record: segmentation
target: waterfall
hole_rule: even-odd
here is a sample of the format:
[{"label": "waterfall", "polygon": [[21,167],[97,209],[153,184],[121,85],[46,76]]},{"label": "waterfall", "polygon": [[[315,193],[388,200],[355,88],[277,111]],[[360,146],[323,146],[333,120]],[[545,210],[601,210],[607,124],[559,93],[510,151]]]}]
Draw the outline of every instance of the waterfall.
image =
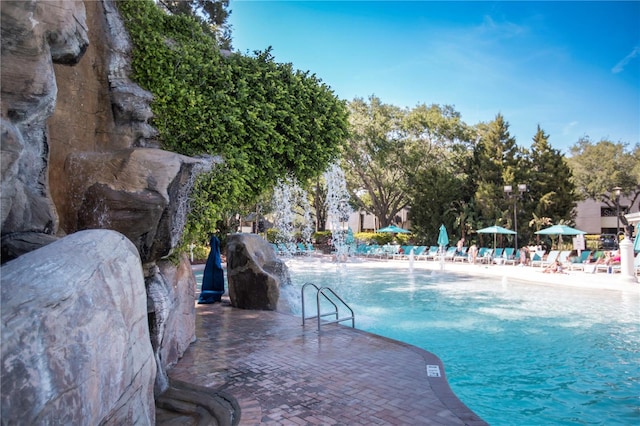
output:
[{"label": "waterfall", "polygon": [[186,182],[181,186],[176,198],[176,211],[172,218],[171,237],[171,247],[175,247],[182,236],[186,224],[187,218],[190,208],[190,202],[194,185],[198,176],[204,173],[208,173],[213,169],[214,165],[222,163],[221,157],[215,156],[205,156],[197,158],[191,169],[187,174]]},{"label": "waterfall", "polygon": [[332,239],[335,250],[336,257],[338,261],[346,261],[349,255],[349,245],[347,240],[349,236],[348,223],[348,219],[353,211],[349,204],[350,197],[346,187],[346,182],[343,170],[336,164],[332,164],[324,174],[324,176],[327,186],[327,192],[326,205],[328,212],[329,225],[332,232]]},{"label": "waterfall", "polygon": [[314,228],[311,213],[311,208],[308,198],[308,193],[303,189],[299,185],[293,178],[289,177],[287,179],[279,180],[274,190],[273,202],[274,212],[274,225],[278,232],[276,242],[288,247],[288,254],[295,252],[295,247],[291,246],[295,241],[296,231],[299,231],[302,239],[306,242],[310,242]]}]

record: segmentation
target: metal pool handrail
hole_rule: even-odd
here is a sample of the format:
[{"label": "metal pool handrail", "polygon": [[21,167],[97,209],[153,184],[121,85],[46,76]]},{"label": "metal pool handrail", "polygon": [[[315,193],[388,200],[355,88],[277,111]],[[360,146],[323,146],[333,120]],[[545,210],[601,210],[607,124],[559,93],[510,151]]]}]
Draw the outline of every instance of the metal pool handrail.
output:
[{"label": "metal pool handrail", "polygon": [[[335,320],[331,321],[325,321],[325,324],[339,323],[340,322],[351,320],[352,325],[355,329],[355,317],[354,312],[346,302],[334,291],[328,287],[322,287],[320,288],[313,283],[306,283],[302,286],[301,293],[302,315],[302,325],[305,326],[305,320],[317,318],[318,327],[318,331],[320,331],[321,325],[321,318],[333,315],[335,315]],[[312,286],[316,289],[317,315],[306,317],[305,312],[304,294],[306,286]],[[335,310],[331,312],[320,314],[320,304],[321,296],[334,306]],[[339,312],[338,305],[328,296],[332,296],[340,302],[345,307],[349,310],[351,314],[349,317],[339,318]]]}]

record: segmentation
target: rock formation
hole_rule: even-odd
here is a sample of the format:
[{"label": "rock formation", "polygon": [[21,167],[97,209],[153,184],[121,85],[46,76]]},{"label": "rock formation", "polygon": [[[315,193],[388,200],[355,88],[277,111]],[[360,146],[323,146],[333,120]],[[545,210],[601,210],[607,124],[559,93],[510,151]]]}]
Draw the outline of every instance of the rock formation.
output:
[{"label": "rock formation", "polygon": [[228,237],[227,244],[227,274],[229,295],[232,306],[243,309],[272,310],[287,311],[287,307],[282,304],[286,301],[280,298],[280,286],[290,284],[290,278],[286,266],[282,260],[277,257],[273,248],[260,236],[253,234],[233,234]]},{"label": "rock formation", "polygon": [[2,267],[1,312],[2,324],[1,366],[2,382],[1,406],[2,424],[154,424],[153,386],[156,370],[147,323],[147,298],[139,255],[131,242],[118,232],[104,230],[79,232],[24,255]]},{"label": "rock formation", "polygon": [[[138,328],[143,324],[151,332],[144,337],[149,343],[144,365],[155,365],[157,369],[140,368],[139,383],[155,380],[156,395],[168,389],[165,370],[175,363],[195,337],[195,281],[185,256],[177,266],[164,261],[180,238],[187,212],[186,202],[196,174],[213,166],[213,159],[195,159],[157,149],[156,132],[150,124],[152,95],[129,81],[129,41],[113,0],[21,0],[1,2],[1,143],[0,221],[2,237],[2,315],[14,319],[3,328],[3,368],[21,351],[18,344],[12,347],[11,358],[5,359],[4,333],[18,333],[24,314],[49,318],[56,312],[56,296],[43,291],[50,286],[73,301],[79,319],[99,314],[91,323],[105,322],[98,336],[85,336],[82,323],[51,323],[39,329],[44,358],[34,357],[35,363],[42,363],[62,374],[69,352],[55,342],[65,340],[87,367],[110,370],[109,397],[100,395],[102,380],[88,380],[82,392],[64,394],[66,387],[49,386],[51,376],[34,374],[29,379],[55,402],[42,410],[52,416],[56,409],[63,414],[71,407],[105,402],[113,414],[93,413],[86,425],[104,422],[115,424],[153,424],[153,407],[139,408],[154,399],[147,386],[124,387],[128,376],[122,360],[141,355],[123,343],[109,349],[98,345],[118,337],[126,327],[142,341]],[[132,295],[139,290],[138,278],[121,282],[117,275],[104,276],[98,284],[80,272],[101,266],[89,260],[104,244],[102,233],[81,233],[84,239],[96,238],[93,243],[83,242],[85,252],[79,253],[65,241],[85,229],[112,229],[126,236],[138,252],[135,270],[144,276],[148,305],[144,321],[123,311],[130,300],[105,305],[107,313],[102,313],[97,295],[86,296],[87,286],[101,285],[109,298],[117,291]],[[34,398],[19,402],[20,370],[9,367],[12,375],[2,380],[3,419],[21,415],[21,404],[36,403]],[[49,273],[33,283],[22,305],[4,304],[25,291],[19,274],[4,272],[18,267],[24,271],[27,258],[33,270]],[[105,267],[117,269],[133,263],[129,258],[121,265],[120,253],[102,253]],[[63,378],[66,386],[85,377],[69,365],[71,373]],[[140,416],[134,419],[123,419],[118,413],[130,410]],[[120,318],[118,326],[110,329],[112,316]],[[53,299],[39,299],[39,292]],[[47,352],[47,344],[57,349]],[[93,351],[95,344],[103,353]]]}]

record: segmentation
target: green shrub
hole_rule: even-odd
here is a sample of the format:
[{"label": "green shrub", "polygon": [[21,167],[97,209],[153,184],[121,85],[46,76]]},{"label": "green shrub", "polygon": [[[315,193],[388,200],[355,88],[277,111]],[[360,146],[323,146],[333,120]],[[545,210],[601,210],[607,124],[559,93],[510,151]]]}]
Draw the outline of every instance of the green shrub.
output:
[{"label": "green shrub", "polygon": [[210,251],[210,247],[208,246],[199,245],[195,245],[192,250],[193,255],[194,263],[200,263],[205,262],[208,258]]},{"label": "green shrub", "polygon": [[330,231],[321,231],[319,232],[315,232],[312,237],[316,244],[321,245],[326,245],[332,237],[332,232]]}]

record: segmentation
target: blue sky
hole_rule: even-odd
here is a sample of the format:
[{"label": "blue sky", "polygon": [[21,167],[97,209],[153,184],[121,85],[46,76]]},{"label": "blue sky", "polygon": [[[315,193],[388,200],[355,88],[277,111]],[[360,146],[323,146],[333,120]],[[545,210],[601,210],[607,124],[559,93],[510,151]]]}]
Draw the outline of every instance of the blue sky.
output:
[{"label": "blue sky", "polygon": [[561,2],[407,1],[262,1],[230,0],[233,49],[242,53],[271,48],[276,61],[290,63],[296,68],[313,72],[342,99],[366,98],[375,93],[384,103],[411,108],[419,103],[453,105],[467,124],[492,121],[499,112],[504,116],[519,145],[529,147],[538,125],[549,135],[551,145],[565,153],[581,137],[587,135],[596,142],[602,138],[632,144],[640,143],[640,2]]}]

